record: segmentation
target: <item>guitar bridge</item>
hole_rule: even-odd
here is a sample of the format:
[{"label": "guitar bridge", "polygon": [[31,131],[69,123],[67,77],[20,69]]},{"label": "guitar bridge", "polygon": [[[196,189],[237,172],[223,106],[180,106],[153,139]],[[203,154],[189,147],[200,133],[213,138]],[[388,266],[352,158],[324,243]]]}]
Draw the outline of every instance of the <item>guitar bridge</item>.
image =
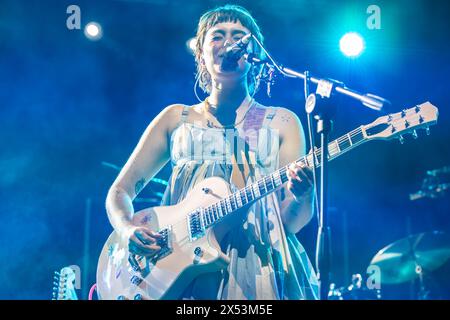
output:
[{"label": "guitar bridge", "polygon": [[[154,255],[150,257],[146,257],[132,254],[129,255],[128,260],[129,264],[132,271],[140,273],[140,277],[146,277],[151,271],[154,265],[160,260],[172,253],[173,249],[172,242],[172,230],[171,226],[163,229],[158,232],[162,237],[157,239],[156,244],[162,248]],[[130,282],[136,285],[140,285],[139,277],[135,277],[133,276],[130,280]],[[119,276],[117,274],[116,278]]]}]

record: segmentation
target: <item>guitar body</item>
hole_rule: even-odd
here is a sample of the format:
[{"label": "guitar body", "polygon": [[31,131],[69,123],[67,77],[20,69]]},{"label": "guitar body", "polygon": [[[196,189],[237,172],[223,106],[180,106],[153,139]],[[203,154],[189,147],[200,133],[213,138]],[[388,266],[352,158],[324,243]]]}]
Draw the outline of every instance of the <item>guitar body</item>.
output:
[{"label": "guitar body", "polygon": [[[185,199],[177,205],[154,207],[142,210],[136,213],[133,218],[134,225],[148,226],[152,230],[157,231],[170,226],[169,239],[171,246],[170,253],[156,261],[151,258],[137,257],[136,261],[138,266],[130,261],[130,255],[127,244],[114,231],[109,237],[103,248],[99,260],[97,271],[97,289],[100,298],[109,300],[124,299],[137,299],[141,298],[152,299],[177,299],[193,279],[201,274],[220,270],[227,266],[229,260],[221,251],[219,243],[221,239],[239,219],[242,215],[226,217],[223,222],[213,228],[206,230],[204,236],[190,241],[188,221],[187,217],[189,213],[201,207],[205,207],[220,200],[231,193],[229,185],[223,178],[213,177],[204,180],[197,184],[187,195]],[[204,190],[208,190],[207,194]]]}]

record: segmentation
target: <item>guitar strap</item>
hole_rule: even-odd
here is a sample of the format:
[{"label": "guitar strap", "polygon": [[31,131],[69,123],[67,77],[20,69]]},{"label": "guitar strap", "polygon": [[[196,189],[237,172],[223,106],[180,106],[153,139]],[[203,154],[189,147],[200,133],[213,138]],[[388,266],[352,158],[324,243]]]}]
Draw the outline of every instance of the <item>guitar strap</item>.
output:
[{"label": "guitar strap", "polygon": [[[231,180],[237,187],[242,188],[246,186],[247,179],[250,177],[254,179],[255,175],[256,155],[255,151],[251,151],[247,141],[239,136],[238,132],[235,128],[233,138],[233,142],[230,141],[233,147],[232,160],[232,173]],[[267,112],[263,109],[263,113],[256,112],[246,119],[243,130],[245,131],[248,124],[249,128],[246,129],[256,129],[258,131],[264,127],[268,127],[275,114],[274,108],[268,108]],[[244,150],[238,150],[237,146],[244,146]],[[254,110],[262,110],[257,108]],[[236,144],[239,140],[240,144]]]},{"label": "guitar strap", "polygon": [[[255,158],[254,152],[250,150],[248,143],[237,134],[237,131],[233,131],[236,133],[234,135],[232,159],[232,167],[231,180],[234,185],[240,189],[245,187],[248,177],[254,177],[255,171],[253,164],[253,158]],[[243,150],[238,150],[239,144],[244,146]]]},{"label": "guitar strap", "polygon": [[[232,146],[232,155],[231,159],[232,163],[232,167],[231,182],[240,189],[246,187],[246,182],[249,177],[256,178],[254,165],[256,165],[256,155],[254,151],[251,151],[247,141],[239,136],[238,131],[234,129],[232,140],[228,135],[228,140]],[[280,257],[284,272],[287,274],[289,271],[288,264],[292,262],[286,248],[288,247],[286,236],[282,227],[280,240],[283,242],[282,250],[286,252]],[[263,121],[258,125],[259,129],[265,126],[267,126],[274,117],[275,113],[273,109],[270,109],[267,115],[262,119]],[[283,223],[279,215],[277,215],[278,222],[281,227]],[[238,146],[244,146],[244,148],[238,151]]]},{"label": "guitar strap", "polygon": [[[255,151],[251,151],[246,139],[239,136],[237,128],[233,133],[233,141],[231,143],[233,147],[232,158],[232,169],[231,182],[239,188],[244,188],[246,185],[249,177],[254,181],[255,175],[256,155]],[[245,121],[243,127],[244,134],[249,128],[253,128],[256,126],[258,130],[265,124],[266,120],[264,117],[265,113],[264,109],[262,114],[257,106]],[[244,148],[238,151],[238,146],[243,146]]]}]

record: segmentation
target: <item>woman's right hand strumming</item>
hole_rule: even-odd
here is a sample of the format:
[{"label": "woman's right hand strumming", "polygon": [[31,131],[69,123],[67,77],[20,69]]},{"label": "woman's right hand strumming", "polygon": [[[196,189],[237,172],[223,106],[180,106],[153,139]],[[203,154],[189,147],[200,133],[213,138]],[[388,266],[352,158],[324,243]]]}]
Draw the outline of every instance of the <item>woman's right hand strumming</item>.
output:
[{"label": "woman's right hand strumming", "polygon": [[127,243],[129,252],[136,255],[143,256],[152,256],[156,254],[162,248],[157,245],[157,239],[161,238],[161,235],[145,227],[132,226],[127,228],[121,232],[123,237]]}]

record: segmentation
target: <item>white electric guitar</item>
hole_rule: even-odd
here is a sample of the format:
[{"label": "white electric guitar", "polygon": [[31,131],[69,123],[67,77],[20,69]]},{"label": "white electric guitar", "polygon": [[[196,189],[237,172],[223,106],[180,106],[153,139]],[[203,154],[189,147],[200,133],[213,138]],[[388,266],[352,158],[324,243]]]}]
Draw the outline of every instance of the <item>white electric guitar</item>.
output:
[{"label": "white electric guitar", "polygon": [[[157,242],[162,249],[152,257],[137,256],[129,253],[127,244],[113,231],[104,246],[99,259],[97,273],[97,291],[100,299],[123,299],[128,300],[153,299],[177,299],[190,282],[198,275],[219,270],[226,267],[229,260],[221,251],[219,244],[221,239],[243,216],[238,212],[244,212],[244,208],[272,192],[288,181],[287,172],[288,165],[232,194],[229,185],[223,178],[215,177],[208,178],[198,183],[178,205],[154,207],[138,211],[133,218],[133,224],[146,226],[163,236]],[[401,112],[380,117],[370,124],[361,126],[328,144],[329,158],[331,160],[368,141],[378,139],[389,140],[397,137],[403,143],[403,135],[410,133],[417,139],[417,129],[425,128],[429,134],[428,127],[436,123],[438,116],[438,108],[427,102]],[[317,148],[314,152],[300,158],[295,162],[311,168],[320,164],[321,150]]]}]

